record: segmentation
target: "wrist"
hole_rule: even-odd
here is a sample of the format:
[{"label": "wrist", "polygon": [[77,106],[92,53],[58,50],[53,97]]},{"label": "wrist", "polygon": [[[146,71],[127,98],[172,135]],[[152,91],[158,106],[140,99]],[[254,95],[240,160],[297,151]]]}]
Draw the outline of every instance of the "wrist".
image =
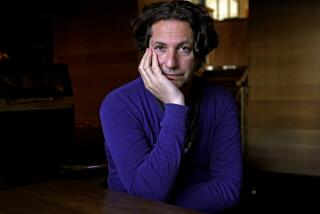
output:
[{"label": "wrist", "polygon": [[181,105],[185,106],[185,100],[183,95],[181,96],[180,96],[167,102],[167,105],[169,103],[174,104]]}]

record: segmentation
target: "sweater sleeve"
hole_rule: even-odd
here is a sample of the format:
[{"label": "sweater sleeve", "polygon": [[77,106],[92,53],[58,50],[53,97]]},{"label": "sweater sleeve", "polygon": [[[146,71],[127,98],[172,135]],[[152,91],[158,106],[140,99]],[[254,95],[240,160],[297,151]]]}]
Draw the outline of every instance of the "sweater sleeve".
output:
[{"label": "sweater sleeve", "polygon": [[232,96],[225,98],[222,105],[218,107],[218,118],[216,122],[216,129],[215,136],[212,143],[214,144],[211,155],[209,164],[210,172],[210,179],[204,183],[200,183],[184,188],[178,195],[175,200],[174,204],[184,207],[199,210],[208,213],[214,213],[232,207],[238,203],[240,196],[242,180],[242,154],[240,140],[240,133],[236,106]]},{"label": "sweater sleeve", "polygon": [[176,178],[178,172],[184,144],[186,129],[186,122],[189,109],[188,107],[168,103],[165,107],[164,116],[160,124],[161,128],[156,142],[149,142],[142,124],[142,116],[139,117],[139,112],[134,112],[133,108],[128,106],[125,99],[122,99],[117,96],[110,95],[103,103],[100,109],[100,116],[105,139],[121,180],[125,187],[127,192],[133,195],[141,196],[148,199],[166,201],[169,195]]}]

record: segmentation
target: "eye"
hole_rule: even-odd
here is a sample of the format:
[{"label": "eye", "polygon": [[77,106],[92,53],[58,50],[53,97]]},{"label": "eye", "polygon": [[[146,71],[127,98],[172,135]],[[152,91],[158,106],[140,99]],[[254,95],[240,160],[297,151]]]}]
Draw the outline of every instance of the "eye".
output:
[{"label": "eye", "polygon": [[163,53],[165,50],[165,46],[161,45],[158,45],[154,47],[154,51],[155,50],[160,53]]},{"label": "eye", "polygon": [[190,47],[186,46],[182,46],[180,49],[180,51],[184,54],[188,54],[192,52],[192,49]]}]

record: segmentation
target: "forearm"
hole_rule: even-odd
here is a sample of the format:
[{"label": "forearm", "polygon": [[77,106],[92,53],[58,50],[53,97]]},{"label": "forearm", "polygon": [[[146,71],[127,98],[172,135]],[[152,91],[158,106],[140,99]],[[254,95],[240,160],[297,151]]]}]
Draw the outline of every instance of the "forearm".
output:
[{"label": "forearm", "polygon": [[239,181],[236,182],[231,179],[225,178],[217,178],[214,180],[209,182],[197,184],[186,188],[181,191],[172,202],[175,205],[200,211],[207,213],[213,213],[232,207],[238,203],[240,195],[241,186],[241,182]]},{"label": "forearm", "polygon": [[179,168],[185,137],[188,108],[184,106],[172,105],[167,105],[161,125],[161,128],[156,139],[157,142],[151,142],[144,131],[144,127],[138,128],[138,125],[126,116],[121,116],[117,113],[109,112],[106,118],[110,118],[104,124],[105,135],[107,144],[110,150],[122,182],[130,194],[137,195],[151,199],[165,201],[175,181]]},{"label": "forearm", "polygon": [[[237,113],[232,96],[227,96],[224,100],[223,104],[217,118],[213,120],[216,125],[215,129],[212,127],[202,127],[199,134],[201,136],[207,136],[204,141],[199,143],[209,144],[213,146],[204,148],[211,148],[208,161],[208,168],[198,168],[195,170],[203,170],[203,176],[186,176],[184,180],[186,184],[178,190],[174,203],[181,206],[198,210],[208,213],[214,213],[218,211],[233,207],[239,201],[242,184],[242,172],[243,168],[241,144],[240,143],[240,132],[238,124]],[[212,135],[208,134],[208,130],[215,130]],[[192,170],[190,174],[194,175]]]},{"label": "forearm", "polygon": [[[128,181],[129,186],[128,190],[131,194],[136,195],[142,196],[148,198],[162,201],[166,201],[168,196],[170,193],[176,179],[178,172],[180,164],[184,140],[185,139],[175,135],[171,130],[172,135],[168,135],[164,134],[169,130],[161,130],[158,141],[149,154],[145,156],[145,159],[137,167],[132,180]],[[166,129],[165,127],[162,129]]]}]

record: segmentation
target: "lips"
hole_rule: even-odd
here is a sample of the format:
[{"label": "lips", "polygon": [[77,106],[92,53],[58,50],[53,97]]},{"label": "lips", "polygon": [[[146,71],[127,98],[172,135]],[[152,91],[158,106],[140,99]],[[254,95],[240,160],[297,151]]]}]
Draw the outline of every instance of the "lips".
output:
[{"label": "lips", "polygon": [[176,80],[180,79],[183,75],[184,74],[163,74],[170,80]]}]

